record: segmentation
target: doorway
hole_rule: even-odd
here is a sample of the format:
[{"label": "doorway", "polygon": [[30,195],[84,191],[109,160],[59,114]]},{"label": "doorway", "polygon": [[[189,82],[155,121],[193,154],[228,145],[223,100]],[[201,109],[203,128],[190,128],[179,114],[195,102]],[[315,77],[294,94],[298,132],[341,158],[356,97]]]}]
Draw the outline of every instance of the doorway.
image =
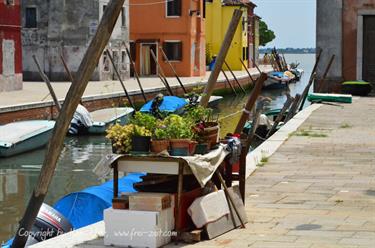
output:
[{"label": "doorway", "polygon": [[363,80],[364,80],[371,83],[374,89],[375,87],[375,45],[374,47],[375,41],[375,16],[373,15],[366,15],[364,16],[363,17],[363,57],[362,76]]},{"label": "doorway", "polygon": [[157,75],[157,65],[151,54],[152,50],[158,59],[157,43],[141,43],[140,46],[140,52],[141,58],[140,63],[141,63],[140,67],[142,76],[152,76]]}]

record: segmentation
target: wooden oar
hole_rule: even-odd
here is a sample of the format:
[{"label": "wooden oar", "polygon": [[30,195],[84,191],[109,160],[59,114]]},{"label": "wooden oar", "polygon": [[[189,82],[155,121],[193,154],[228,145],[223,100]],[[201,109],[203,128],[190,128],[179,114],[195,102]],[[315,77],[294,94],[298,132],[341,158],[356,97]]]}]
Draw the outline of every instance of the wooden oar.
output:
[{"label": "wooden oar", "polygon": [[159,47],[162,54],[167,63],[168,63],[176,78],[183,90],[186,95],[187,92],[185,88],[176,71],[172,64],[170,62],[163,49],[161,48],[163,47]]},{"label": "wooden oar", "polygon": [[239,82],[233,71],[232,71],[230,67],[224,59],[224,63],[230,72],[236,82],[240,88],[243,92],[244,93],[246,94],[246,92],[242,86]]},{"label": "wooden oar", "polygon": [[287,97],[287,99],[282,109],[276,118],[273,125],[267,134],[266,137],[267,138],[273,134],[276,130],[279,123],[280,123],[286,112],[287,111],[294,100],[290,95],[288,92]]},{"label": "wooden oar", "polygon": [[49,79],[46,74],[42,71],[41,67],[35,55],[32,55],[32,57],[38,69],[38,71],[43,80],[46,84],[49,90],[50,94],[51,95],[56,107],[59,113],[61,110],[61,106],[53,89]]},{"label": "wooden oar", "polygon": [[126,88],[123,81],[122,82],[121,76],[119,72],[111,54],[109,50],[107,49],[105,52],[107,55],[117,76],[122,87],[127,98],[129,103],[134,110],[135,110],[135,105],[134,105]]},{"label": "wooden oar", "polygon": [[244,62],[241,58],[239,59],[246,71],[253,85],[255,84],[255,81],[251,75],[251,74]]},{"label": "wooden oar", "polygon": [[243,110],[242,114],[238,123],[235,130],[235,133],[240,134],[242,133],[245,124],[248,119],[250,112],[254,106],[259,95],[260,95],[264,82],[267,78],[267,74],[263,73],[262,72],[256,83],[254,88],[253,89]]},{"label": "wooden oar", "polygon": [[231,83],[228,77],[223,69],[221,70],[227,82],[232,90],[232,92],[236,95],[238,95],[235,89]]},{"label": "wooden oar", "polygon": [[320,50],[317,57],[315,64],[311,73],[309,81],[302,94],[300,99],[299,108],[300,111],[303,110],[303,107],[305,103],[309,90],[311,86],[315,79],[316,75],[316,71],[320,61],[322,53],[323,50],[321,48]]},{"label": "wooden oar", "polygon": [[111,0],[105,10],[96,32],[88,47],[78,70],[75,80],[71,85],[53,130],[52,136],[47,147],[47,151],[40,174],[30,199],[15,235],[15,238],[12,243],[12,248],[24,247],[29,236],[24,234],[30,233],[36,217],[45,198],[50,184],[52,180],[63,145],[65,137],[69,127],[71,120],[76,109],[89,81],[110,38],[119,15],[123,7],[125,0]]},{"label": "wooden oar", "polygon": [[151,48],[150,51],[150,52],[158,68],[159,72],[160,73],[158,73],[165,85],[171,96],[173,96],[174,95],[172,90],[168,82],[163,70],[162,69],[154,52]]},{"label": "wooden oar", "polygon": [[133,60],[130,52],[125,43],[125,49],[128,57],[130,61],[130,64],[133,69],[134,75],[136,78],[137,82],[142,94],[143,98],[146,104],[147,100],[147,99],[143,88],[140,81],[139,75],[137,71]]},{"label": "wooden oar", "polygon": [[334,61],[335,57],[335,55],[331,55],[333,56],[331,57],[329,62],[323,75],[323,77],[321,81],[317,92],[322,92],[324,84],[329,72],[332,65]]}]

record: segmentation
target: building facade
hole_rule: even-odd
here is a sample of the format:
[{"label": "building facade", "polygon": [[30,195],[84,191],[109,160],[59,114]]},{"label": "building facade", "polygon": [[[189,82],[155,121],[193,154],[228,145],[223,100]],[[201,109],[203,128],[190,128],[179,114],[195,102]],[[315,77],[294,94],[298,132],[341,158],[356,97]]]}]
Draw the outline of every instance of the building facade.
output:
[{"label": "building facade", "polygon": [[157,75],[159,71],[158,67],[153,58],[151,51],[155,54],[160,65],[166,76],[174,76],[173,71],[164,59],[160,49],[162,49],[166,55],[179,76],[189,77],[192,76],[205,76],[205,17],[203,0],[184,0],[162,1],[156,2],[153,0],[130,0],[130,42],[131,52],[137,72],[142,76],[150,76]]},{"label": "building facade", "polygon": [[[328,76],[328,80],[326,81],[327,87],[324,87],[325,91],[331,91],[340,92],[340,83],[344,81],[359,80],[370,81],[375,88],[375,14],[375,0],[337,0],[331,1],[321,0],[317,0],[317,49],[323,49],[323,55],[322,60],[317,72],[318,79],[321,79],[330,57],[334,54],[336,58]],[[318,80],[316,86],[321,82]]]},{"label": "building facade", "polygon": [[[22,40],[24,56],[23,59],[23,66],[24,80],[31,80],[29,81],[41,80],[35,64],[31,55],[36,55],[42,68],[52,81],[65,81],[69,80],[59,56],[63,56],[69,68],[74,76],[77,71],[81,61],[95,33],[106,6],[110,0],[82,0],[78,1],[70,0],[21,0],[22,5]],[[108,47],[110,51],[123,79],[129,77],[129,61],[126,55],[125,48],[128,43],[129,32],[128,3],[126,0],[124,6],[118,19],[110,41]],[[110,62],[106,55],[103,55],[91,80],[111,80],[117,78]]]},{"label": "building facade", "polygon": [[246,0],[206,0],[206,11],[207,15],[206,20],[206,48],[207,60],[209,61],[213,56],[218,54],[225,36],[227,30],[235,9],[241,9],[243,12],[243,16],[241,21],[238,26],[229,51],[227,55],[226,60],[232,70],[242,70],[244,69],[240,59],[244,61],[247,66],[252,66],[251,59],[255,57],[256,49],[255,43],[256,33],[256,20],[254,13],[255,4],[250,1]]},{"label": "building facade", "polygon": [[22,57],[21,34],[20,2],[19,0],[1,0],[0,3],[0,92],[5,91],[19,90],[22,89]]}]

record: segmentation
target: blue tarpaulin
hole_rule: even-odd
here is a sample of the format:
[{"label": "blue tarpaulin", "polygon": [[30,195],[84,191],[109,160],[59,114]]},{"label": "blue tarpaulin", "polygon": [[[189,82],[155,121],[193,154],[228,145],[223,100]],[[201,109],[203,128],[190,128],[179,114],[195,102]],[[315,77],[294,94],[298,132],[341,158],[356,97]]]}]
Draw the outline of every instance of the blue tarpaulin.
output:
[{"label": "blue tarpaulin", "polygon": [[[113,179],[101,185],[87,188],[79,192],[70,193],[59,200],[55,203],[54,208],[66,217],[72,225],[74,229],[77,229],[97,222],[103,220],[103,211],[112,206],[113,192]],[[119,179],[119,192],[137,192],[133,187],[134,183],[142,181],[141,176],[146,175],[143,173],[132,173],[125,177]]]},{"label": "blue tarpaulin", "polygon": [[[170,112],[174,112],[182,108],[186,105],[188,104],[187,100],[183,98],[181,98],[174,96],[164,96],[163,99],[163,101],[159,107],[160,112],[161,111]],[[139,110],[142,112],[150,112],[153,100],[152,100],[143,105],[143,107]]]}]

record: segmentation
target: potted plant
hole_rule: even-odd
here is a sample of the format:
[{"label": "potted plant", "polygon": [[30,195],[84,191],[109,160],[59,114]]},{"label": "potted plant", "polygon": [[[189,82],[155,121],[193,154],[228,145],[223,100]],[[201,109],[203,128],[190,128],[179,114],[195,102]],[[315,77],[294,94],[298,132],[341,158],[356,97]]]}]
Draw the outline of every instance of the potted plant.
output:
[{"label": "potted plant", "polygon": [[173,156],[187,156],[191,154],[190,151],[193,148],[191,144],[193,142],[192,138],[194,134],[192,128],[192,124],[189,120],[178,115],[173,114],[165,118],[163,122],[166,130],[167,136],[170,140],[171,146],[171,150],[170,154]]},{"label": "potted plant", "polygon": [[132,137],[134,130],[134,129],[133,125],[129,125],[123,126],[117,123],[109,128],[108,130],[107,128],[107,133],[106,138],[110,139],[112,143],[112,149],[113,153],[124,154],[129,153],[132,147]]},{"label": "potted plant", "polygon": [[153,137],[151,143],[151,151],[155,153],[159,153],[166,150],[168,151],[169,149],[170,143],[167,133],[166,128],[161,122],[154,130]]},{"label": "potted plant", "polygon": [[151,137],[151,133],[149,130],[142,126],[133,125],[133,129],[132,142],[132,151],[137,152],[149,152],[150,150]]}]

